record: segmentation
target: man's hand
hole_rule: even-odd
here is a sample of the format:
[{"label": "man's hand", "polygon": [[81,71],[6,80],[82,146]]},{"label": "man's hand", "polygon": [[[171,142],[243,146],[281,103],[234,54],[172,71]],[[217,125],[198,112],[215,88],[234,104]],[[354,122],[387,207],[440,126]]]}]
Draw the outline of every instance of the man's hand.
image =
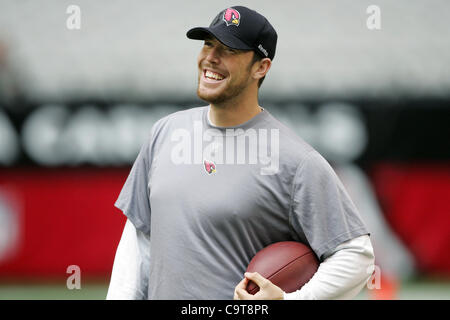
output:
[{"label": "man's hand", "polygon": [[[269,280],[265,278],[256,272],[250,273],[248,272],[244,274],[245,278],[235,287],[234,296],[234,300],[284,300],[284,293],[282,289],[275,285]],[[246,290],[247,285],[250,279],[259,286],[260,290],[254,295],[249,294]]]}]

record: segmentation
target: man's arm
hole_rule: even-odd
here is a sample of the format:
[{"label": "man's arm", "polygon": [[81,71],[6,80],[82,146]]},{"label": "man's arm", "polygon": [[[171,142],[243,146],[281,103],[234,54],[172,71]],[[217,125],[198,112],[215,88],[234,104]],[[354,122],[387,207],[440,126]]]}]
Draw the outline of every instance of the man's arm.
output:
[{"label": "man's arm", "polygon": [[[270,299],[301,300],[353,299],[366,284],[371,275],[369,271],[374,263],[374,255],[372,246],[368,235],[364,235],[343,243],[336,247],[319,266],[317,271],[307,284],[297,291],[292,293],[285,293],[278,287],[273,284],[268,280],[256,273],[250,273],[246,277],[236,288],[235,293],[235,299]],[[247,293],[245,289],[248,280],[252,280],[261,288],[254,296]]]},{"label": "man's arm", "polygon": [[140,300],[147,299],[148,279],[148,275],[150,259],[150,236],[137,229],[130,220],[127,220],[117,249],[114,263],[109,287],[106,300]]},{"label": "man's arm", "polygon": [[368,235],[364,235],[343,243],[338,246],[320,265],[316,273],[309,282],[296,292],[284,294],[284,299],[290,300],[294,299],[298,300],[351,299],[355,297],[364,287],[371,276],[371,273],[367,271],[373,269],[369,267],[374,266],[374,252]]}]

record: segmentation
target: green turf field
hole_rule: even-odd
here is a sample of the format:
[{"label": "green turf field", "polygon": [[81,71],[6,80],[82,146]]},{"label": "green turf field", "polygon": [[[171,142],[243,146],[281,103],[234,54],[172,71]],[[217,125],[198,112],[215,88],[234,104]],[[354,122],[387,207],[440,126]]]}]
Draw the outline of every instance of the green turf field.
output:
[{"label": "green turf field", "polygon": [[[417,280],[408,282],[402,284],[397,295],[399,300],[450,300],[450,281],[443,281],[443,282],[424,280]],[[357,299],[368,299],[368,289],[364,289],[358,296]]]},{"label": "green turf field", "polygon": [[65,281],[59,285],[55,283],[47,284],[0,284],[0,300],[36,300],[34,299],[43,300],[53,300],[57,299],[62,300],[94,300],[105,299],[107,291],[107,284],[103,283],[92,283],[82,284],[80,289],[75,289],[71,290],[67,289]]},{"label": "green turf field", "polygon": [[[82,284],[80,289],[75,289],[71,290],[67,289],[65,282],[60,283],[42,284],[0,284],[0,300],[24,300],[22,299],[31,300],[39,299],[42,300],[53,300],[57,299],[64,300],[80,299],[89,300],[101,300],[105,299],[108,287],[107,283],[97,282],[93,282]],[[450,281],[443,281],[418,280],[408,282],[403,284],[398,294],[398,298],[403,300],[418,299],[441,299],[450,300]],[[356,299],[368,299],[368,295],[365,289]]]}]

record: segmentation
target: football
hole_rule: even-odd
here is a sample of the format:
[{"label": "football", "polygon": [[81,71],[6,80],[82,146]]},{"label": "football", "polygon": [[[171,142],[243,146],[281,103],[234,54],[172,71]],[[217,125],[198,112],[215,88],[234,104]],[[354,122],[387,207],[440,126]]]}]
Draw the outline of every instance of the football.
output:
[{"label": "football", "polygon": [[[251,260],[247,268],[247,272],[257,272],[279,287],[287,293],[293,292],[298,290],[311,279],[317,270],[319,265],[319,261],[310,247],[299,242],[291,241],[284,241],[272,244],[259,251]],[[249,281],[246,289],[250,294],[254,294],[259,291],[259,287],[254,282]]]}]

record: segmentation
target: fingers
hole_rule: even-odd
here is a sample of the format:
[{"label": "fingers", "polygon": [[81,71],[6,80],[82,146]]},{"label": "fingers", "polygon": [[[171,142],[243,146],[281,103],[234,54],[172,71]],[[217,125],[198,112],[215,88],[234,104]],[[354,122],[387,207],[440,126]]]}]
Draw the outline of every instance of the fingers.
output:
[{"label": "fingers", "polygon": [[248,280],[247,278],[243,278],[235,288],[234,292],[234,296],[233,299],[236,300],[240,300],[240,299],[237,293],[237,290],[242,290],[246,291],[247,283],[248,285]]},{"label": "fingers", "polygon": [[[281,300],[284,298],[284,294],[283,290],[274,284],[269,280],[265,278],[256,272],[251,273],[249,272],[244,273],[245,278],[241,280],[235,288],[234,295],[234,300]],[[246,288],[250,280],[259,286],[260,290],[254,295],[247,292]]]},{"label": "fingers", "polygon": [[256,283],[261,289],[267,287],[267,285],[271,283],[270,281],[262,276],[256,272],[251,273],[247,272],[243,275],[245,276],[239,283],[235,288],[233,300],[252,300],[257,299],[261,299],[262,290],[260,290],[259,295],[252,295],[248,293],[246,289],[248,284],[250,280]]},{"label": "fingers", "polygon": [[261,288],[267,285],[267,284],[269,280],[268,280],[262,276],[257,272],[254,272],[252,273],[247,272],[244,274],[246,278],[253,281],[254,282]]},{"label": "fingers", "polygon": [[246,289],[249,280],[248,279],[244,277],[239,283],[236,287],[236,288],[245,289]]},{"label": "fingers", "polygon": [[250,294],[244,289],[238,288],[240,289],[236,289],[237,300],[250,300],[254,299],[254,296]]}]

